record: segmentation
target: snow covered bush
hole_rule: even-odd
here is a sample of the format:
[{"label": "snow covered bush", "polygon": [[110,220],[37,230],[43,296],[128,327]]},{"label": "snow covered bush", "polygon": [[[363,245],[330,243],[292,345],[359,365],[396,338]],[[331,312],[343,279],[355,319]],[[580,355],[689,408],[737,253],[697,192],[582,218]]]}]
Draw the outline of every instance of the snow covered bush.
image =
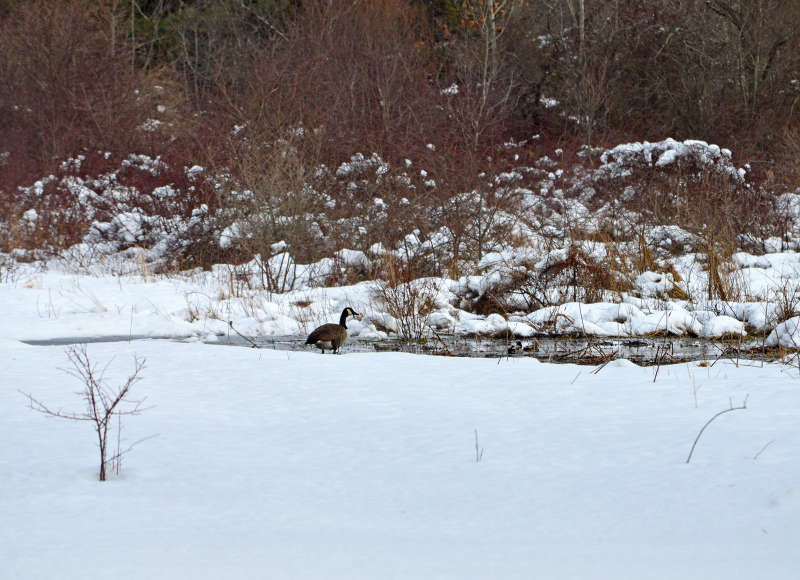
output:
[{"label": "snow covered bush", "polygon": [[483,276],[466,278],[468,291],[464,295],[472,301],[470,309],[480,313],[525,311],[529,312],[545,306],[560,304],[569,301],[598,302],[618,297],[632,287],[626,267],[617,257],[609,254],[602,244],[582,244],[574,243],[548,252],[542,257],[535,252],[517,251],[482,262],[486,266]]}]

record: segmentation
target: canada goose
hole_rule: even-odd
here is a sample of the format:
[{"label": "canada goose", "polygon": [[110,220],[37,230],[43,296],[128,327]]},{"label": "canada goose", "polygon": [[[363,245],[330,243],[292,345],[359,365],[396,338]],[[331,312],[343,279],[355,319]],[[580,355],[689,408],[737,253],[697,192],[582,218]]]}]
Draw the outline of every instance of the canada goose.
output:
[{"label": "canada goose", "polygon": [[325,324],[315,329],[308,337],[305,344],[312,344],[320,348],[323,354],[327,348],[336,354],[341,346],[347,341],[349,334],[346,324],[347,317],[352,316],[358,320],[362,317],[356,313],[351,307],[346,307],[341,313],[339,324],[329,323]]}]

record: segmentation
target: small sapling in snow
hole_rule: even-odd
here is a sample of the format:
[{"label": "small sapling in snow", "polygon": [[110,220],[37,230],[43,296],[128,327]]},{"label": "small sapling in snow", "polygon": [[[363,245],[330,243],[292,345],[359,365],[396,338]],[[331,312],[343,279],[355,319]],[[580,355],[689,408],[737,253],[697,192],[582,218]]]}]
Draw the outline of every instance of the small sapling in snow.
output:
[{"label": "small sapling in snow", "polygon": [[[86,344],[68,347],[66,354],[73,368],[64,369],[66,373],[80,380],[85,388],[77,393],[86,401],[87,409],[83,412],[65,412],[61,410],[53,410],[30,394],[23,392],[29,402],[31,409],[51,417],[79,421],[90,422],[96,434],[100,456],[99,481],[105,481],[109,464],[119,473],[119,459],[144,439],[136,442],[124,450],[120,450],[121,417],[140,414],[143,410],[144,400],[128,400],[132,386],[142,378],[140,373],[145,367],[145,358],[134,357],[134,369],[123,384],[116,389],[111,388],[105,383],[104,376],[105,368],[99,370],[96,363],[89,359]],[[117,449],[109,456],[109,437],[114,438],[112,423],[115,417],[117,424]]]}]

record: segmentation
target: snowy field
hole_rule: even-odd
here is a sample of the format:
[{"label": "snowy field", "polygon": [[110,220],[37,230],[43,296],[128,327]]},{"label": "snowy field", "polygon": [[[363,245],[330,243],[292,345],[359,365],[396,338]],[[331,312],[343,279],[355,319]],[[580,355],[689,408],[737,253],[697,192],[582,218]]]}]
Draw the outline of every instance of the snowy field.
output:
[{"label": "snowy field", "polygon": [[[1,579],[98,578],[796,578],[800,562],[800,462],[800,376],[791,365],[729,362],[641,368],[621,359],[601,368],[543,364],[531,358],[473,359],[346,352],[338,356],[209,345],[196,340],[225,331],[229,319],[245,332],[267,328],[299,333],[304,325],[293,317],[289,296],[259,303],[257,317],[246,303],[216,300],[218,289],[199,279],[145,279],[123,276],[90,277],[47,271],[22,273],[0,285],[0,423],[4,437],[0,450],[0,575]],[[20,340],[106,336],[195,337],[195,341],[137,340],[89,344],[89,357],[106,368],[107,383],[115,387],[132,372],[134,355],[147,359],[142,380],[134,386],[133,398],[147,397],[145,413],[125,419],[121,446],[152,436],[124,457],[121,474],[97,482],[98,454],[90,425],[46,417],[29,410],[25,392],[59,410],[83,412],[80,383],[62,370],[69,367],[64,346],[32,346]],[[345,302],[364,309],[367,296],[359,286],[324,290],[327,307],[313,316],[331,321]],[[721,415],[702,435],[689,465],[685,461],[698,431],[714,414],[746,399],[748,408]],[[199,297],[213,304],[219,315],[190,321],[191,301]]]}]

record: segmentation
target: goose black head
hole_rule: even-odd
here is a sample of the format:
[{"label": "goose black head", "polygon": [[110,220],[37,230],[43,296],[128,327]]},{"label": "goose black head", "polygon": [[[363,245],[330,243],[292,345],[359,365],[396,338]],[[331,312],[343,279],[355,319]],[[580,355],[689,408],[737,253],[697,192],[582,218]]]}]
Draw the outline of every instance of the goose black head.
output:
[{"label": "goose black head", "polygon": [[361,320],[362,315],[358,313],[348,306],[342,311],[339,324],[344,327],[346,327],[346,321],[349,316],[351,316],[357,320]]}]

